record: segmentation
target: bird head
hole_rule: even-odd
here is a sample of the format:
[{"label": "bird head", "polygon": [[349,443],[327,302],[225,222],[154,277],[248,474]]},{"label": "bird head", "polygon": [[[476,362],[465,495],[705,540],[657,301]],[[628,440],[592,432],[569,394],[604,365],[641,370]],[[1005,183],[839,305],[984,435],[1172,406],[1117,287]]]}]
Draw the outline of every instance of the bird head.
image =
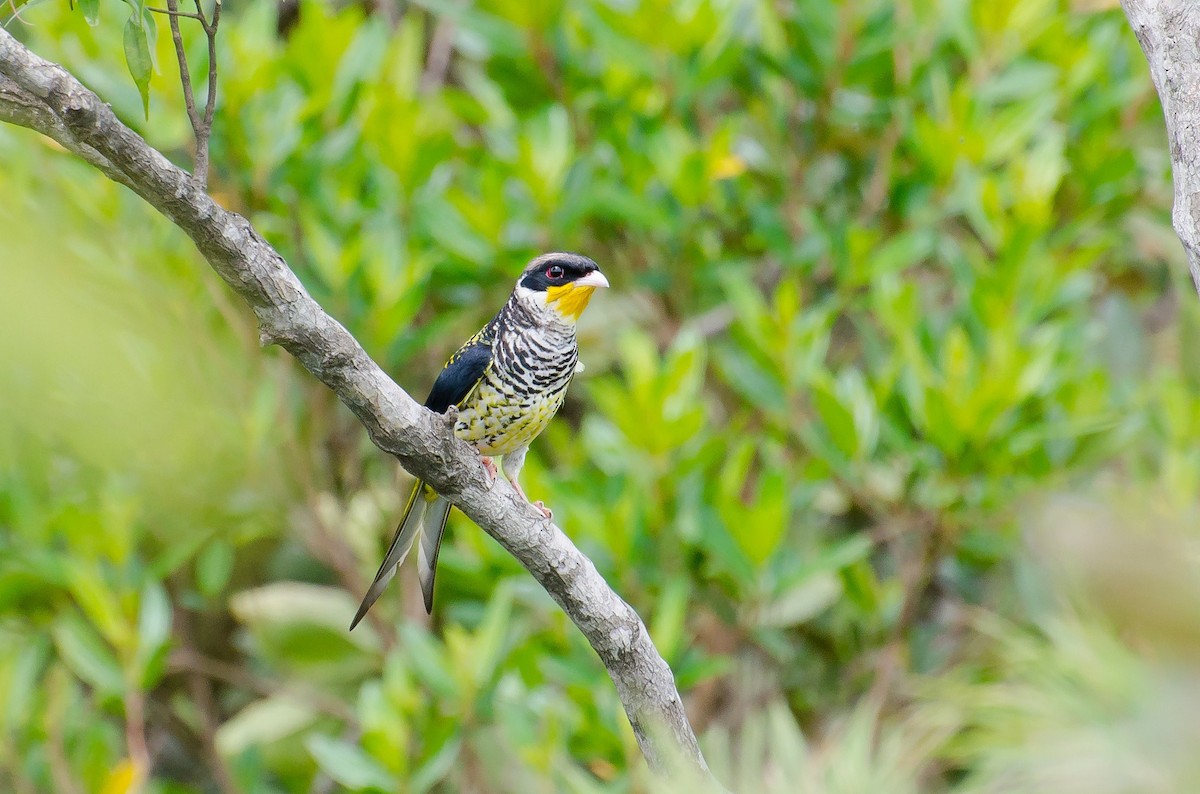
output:
[{"label": "bird head", "polygon": [[561,321],[572,323],[578,320],[596,288],[607,288],[610,284],[594,261],[584,256],[568,253],[547,253],[536,258],[527,265],[518,281],[517,291],[540,306],[553,311]]}]

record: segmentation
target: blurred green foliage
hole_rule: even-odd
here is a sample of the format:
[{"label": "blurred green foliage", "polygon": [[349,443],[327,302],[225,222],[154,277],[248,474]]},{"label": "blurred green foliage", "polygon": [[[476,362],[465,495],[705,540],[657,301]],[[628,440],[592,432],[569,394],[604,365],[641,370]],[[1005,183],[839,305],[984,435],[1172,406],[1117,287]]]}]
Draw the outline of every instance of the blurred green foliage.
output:
[{"label": "blurred green foliage", "polygon": [[[532,454],[525,489],[554,506],[561,524],[643,617],[677,677],[715,773],[738,792],[1186,791],[1200,787],[1194,759],[1200,680],[1193,508],[1200,493],[1200,314],[1169,226],[1170,180],[1160,113],[1135,39],[1112,4],[1034,0],[827,3],[738,1],[383,3],[337,7],[306,1],[283,31],[273,3],[230,3],[222,16],[211,191],[262,229],[321,302],[419,398],[448,353],[499,307],[523,261],[541,249],[583,250],[600,262],[615,288],[594,301],[580,327],[587,371]],[[125,791],[150,759],[153,791],[653,791],[610,681],[581,636],[513,560],[460,516],[452,520],[433,622],[425,618],[409,570],[355,634],[344,631],[397,513],[404,477],[321,387],[277,351],[259,351],[250,314],[215,280],[183,235],[134,197],[34,134],[0,127],[0,705],[0,787],[17,792]],[[128,8],[94,2],[25,5],[8,27],[42,56],[65,63],[153,144],[186,166],[190,143],[169,36],[158,16],[148,114],[122,60]],[[182,21],[194,73],[205,69],[203,35]]]}]

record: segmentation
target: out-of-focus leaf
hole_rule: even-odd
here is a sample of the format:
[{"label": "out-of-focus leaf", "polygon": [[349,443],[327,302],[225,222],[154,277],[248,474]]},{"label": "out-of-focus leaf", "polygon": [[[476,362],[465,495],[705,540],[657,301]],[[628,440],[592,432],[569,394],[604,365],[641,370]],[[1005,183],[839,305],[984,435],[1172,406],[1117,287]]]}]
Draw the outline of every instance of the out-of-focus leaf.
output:
[{"label": "out-of-focus leaf", "polygon": [[165,590],[158,582],[148,582],[142,591],[139,614],[138,635],[140,648],[148,651],[157,648],[166,642],[170,634],[171,622],[171,605]]},{"label": "out-of-focus leaf", "polygon": [[213,540],[200,554],[197,558],[196,565],[197,584],[201,592],[210,597],[218,595],[226,586],[233,569],[234,559],[234,551],[232,545],[222,540]]},{"label": "out-of-focus leaf", "polygon": [[679,650],[685,632],[688,601],[690,590],[687,579],[681,577],[670,579],[660,595],[649,626],[650,634],[662,656],[670,662]]},{"label": "out-of-focus leaf", "polygon": [[76,601],[96,628],[100,630],[106,640],[117,648],[131,648],[133,644],[132,627],[109,583],[104,580],[97,567],[81,560],[74,560],[70,570],[70,590]]},{"label": "out-of-focus leaf", "polygon": [[406,655],[411,661],[412,666],[425,685],[431,687],[431,691],[441,698],[449,699],[458,696],[458,685],[445,666],[443,654],[426,632],[419,631],[414,627],[404,626],[401,631],[405,645]]},{"label": "out-of-focus leaf", "polygon": [[281,581],[237,593],[230,600],[231,611],[242,622],[252,624],[303,622],[344,629],[348,626],[357,606],[355,600],[344,589],[296,582]]},{"label": "out-of-focus leaf", "polygon": [[833,389],[827,386],[817,384],[812,391],[813,401],[821,420],[821,427],[829,436],[837,450],[846,457],[852,457],[856,452],[859,442],[853,414],[841,401]]},{"label": "out-of-focus leaf", "polygon": [[6,686],[7,694],[5,712],[5,724],[9,731],[14,731],[24,724],[28,717],[32,701],[38,694],[38,681],[45,669],[50,649],[46,637],[37,637],[22,648],[17,658]]},{"label": "out-of-focus leaf", "polygon": [[505,641],[511,627],[513,599],[511,586],[506,580],[493,593],[483,620],[477,632],[474,642],[474,679],[476,687],[481,687],[496,675],[498,666],[501,660]]},{"label": "out-of-focus leaf", "polygon": [[126,758],[120,761],[111,771],[106,778],[100,790],[100,794],[134,794],[139,788],[139,778],[145,774],[145,770],[139,770],[137,765],[132,759]]},{"label": "out-of-focus leaf", "polygon": [[462,746],[462,739],[456,736],[449,740],[422,766],[415,771],[409,782],[415,794],[423,794],[428,791],[448,774],[451,768],[458,759]]},{"label": "out-of-focus leaf", "polygon": [[141,686],[149,688],[156,684],[163,668],[168,647],[172,622],[171,604],[164,588],[158,582],[151,580],[144,587],[141,594],[138,627],[137,662],[141,669]]},{"label": "out-of-focus leaf", "polygon": [[217,748],[223,755],[230,756],[237,755],[250,748],[265,746],[301,731],[315,722],[319,715],[312,705],[294,697],[283,695],[275,695],[252,702],[220,726],[215,739]]},{"label": "out-of-focus leaf", "polygon": [[395,791],[399,782],[371,757],[354,745],[314,732],[305,739],[305,745],[322,770],[341,786],[354,791],[370,790]]},{"label": "out-of-focus leaf", "polygon": [[572,138],[570,120],[565,109],[560,105],[551,105],[541,114],[531,119],[526,132],[527,138],[528,155],[534,176],[538,178],[540,190],[544,201],[549,202],[557,198],[559,188],[565,176],[572,152]]},{"label": "out-of-focus leaf", "polygon": [[53,631],[56,649],[75,674],[108,696],[121,693],[124,688],[124,678],[116,657],[99,636],[81,618],[68,613],[56,622]]},{"label": "out-of-focus leaf", "polygon": [[833,573],[819,572],[809,577],[772,601],[763,608],[759,616],[759,624],[770,626],[790,626],[802,624],[830,606],[841,596],[843,589],[841,582]]}]

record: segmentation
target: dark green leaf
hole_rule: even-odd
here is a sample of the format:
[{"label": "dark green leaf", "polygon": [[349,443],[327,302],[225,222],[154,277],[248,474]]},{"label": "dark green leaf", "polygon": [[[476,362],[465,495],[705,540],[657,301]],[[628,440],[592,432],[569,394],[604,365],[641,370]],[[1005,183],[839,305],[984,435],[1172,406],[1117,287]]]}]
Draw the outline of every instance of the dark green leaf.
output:
[{"label": "dark green leaf", "polygon": [[124,50],[127,66],[142,99],[145,116],[149,119],[149,86],[153,67],[146,30],[140,13],[136,12],[127,20],[124,31]]}]

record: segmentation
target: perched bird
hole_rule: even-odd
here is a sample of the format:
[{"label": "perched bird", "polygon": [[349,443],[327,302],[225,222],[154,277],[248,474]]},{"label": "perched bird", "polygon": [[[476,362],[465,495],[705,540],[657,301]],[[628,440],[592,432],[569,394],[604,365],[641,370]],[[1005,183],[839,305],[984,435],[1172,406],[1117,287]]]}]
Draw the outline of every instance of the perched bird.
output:
[{"label": "perched bird", "polygon": [[[529,446],[563,404],[566,390],[579,366],[575,326],[595,289],[610,286],[594,260],[571,253],[548,253],[534,259],[525,267],[508,301],[494,317],[449,359],[433,386],[424,406],[437,413],[444,413],[452,406],[458,407],[454,433],[474,446],[483,457],[483,464],[493,478],[498,474],[492,457],[500,457],[504,474],[518,493],[528,501],[518,479]],[[423,481],[416,482],[391,545],[349,628],[357,625],[387,585],[419,536],[418,573],[427,612],[431,612],[437,559],[451,504]],[[540,500],[533,504],[549,518],[551,513]]]}]

